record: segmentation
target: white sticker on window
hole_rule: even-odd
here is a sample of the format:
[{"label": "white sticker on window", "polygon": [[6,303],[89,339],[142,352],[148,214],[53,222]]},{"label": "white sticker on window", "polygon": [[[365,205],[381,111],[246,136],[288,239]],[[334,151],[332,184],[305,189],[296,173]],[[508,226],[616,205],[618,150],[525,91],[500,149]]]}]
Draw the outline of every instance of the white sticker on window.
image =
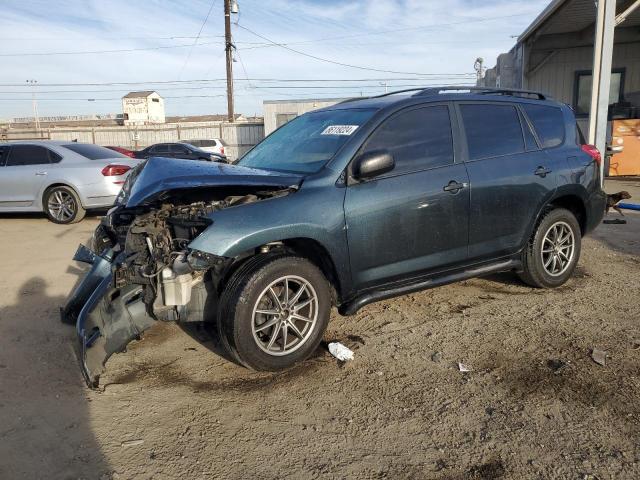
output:
[{"label": "white sticker on window", "polygon": [[321,135],[351,135],[358,127],[358,125],[332,125],[325,128],[321,133]]}]

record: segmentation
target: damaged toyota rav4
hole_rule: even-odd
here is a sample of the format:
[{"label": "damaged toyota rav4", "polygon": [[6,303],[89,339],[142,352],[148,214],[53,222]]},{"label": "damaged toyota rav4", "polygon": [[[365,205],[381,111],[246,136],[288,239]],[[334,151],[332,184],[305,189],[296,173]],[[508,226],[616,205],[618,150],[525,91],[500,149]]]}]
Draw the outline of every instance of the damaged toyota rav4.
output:
[{"label": "damaged toyota rav4", "polygon": [[92,265],[61,311],[62,321],[76,324],[80,365],[88,384],[95,387],[108,359],[157,322],[205,322],[217,329],[226,356],[247,367],[259,370],[280,370],[308,357],[320,343],[334,305],[342,315],[351,315],[368,303],[502,270],[515,272],[529,285],[544,288],[558,287],[570,278],[580,255],[581,238],[603,219],[605,200],[599,177],[600,154],[594,147],[582,144],[571,109],[536,92],[475,88],[446,87],[410,90],[345,102],[300,116],[281,127],[232,165],[153,157],[132,169],[115,204],[95,231],[92,247],[80,246],[74,258]]}]

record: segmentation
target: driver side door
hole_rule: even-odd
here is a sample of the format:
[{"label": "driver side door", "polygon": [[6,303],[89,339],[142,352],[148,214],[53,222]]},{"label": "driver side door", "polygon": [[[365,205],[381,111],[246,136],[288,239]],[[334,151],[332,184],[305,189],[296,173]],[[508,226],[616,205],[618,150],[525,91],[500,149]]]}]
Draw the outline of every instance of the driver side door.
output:
[{"label": "driver side door", "polygon": [[350,184],[347,188],[344,205],[351,270],[355,288],[360,290],[433,271],[446,269],[466,260],[468,255],[469,192],[467,171],[464,163],[455,162],[456,129],[452,127],[452,110],[448,104],[429,104],[429,106],[410,107],[387,118],[372,134],[361,149],[359,155],[385,150],[394,157],[395,167],[389,172],[371,179]]}]

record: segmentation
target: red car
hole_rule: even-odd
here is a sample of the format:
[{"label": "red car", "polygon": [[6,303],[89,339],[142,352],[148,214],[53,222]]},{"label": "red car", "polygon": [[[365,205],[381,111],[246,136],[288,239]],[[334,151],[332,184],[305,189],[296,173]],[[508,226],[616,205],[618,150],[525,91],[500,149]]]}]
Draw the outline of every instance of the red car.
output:
[{"label": "red car", "polygon": [[115,151],[132,158],[135,158],[135,152],[125,148],[114,146],[108,146],[104,147]]}]

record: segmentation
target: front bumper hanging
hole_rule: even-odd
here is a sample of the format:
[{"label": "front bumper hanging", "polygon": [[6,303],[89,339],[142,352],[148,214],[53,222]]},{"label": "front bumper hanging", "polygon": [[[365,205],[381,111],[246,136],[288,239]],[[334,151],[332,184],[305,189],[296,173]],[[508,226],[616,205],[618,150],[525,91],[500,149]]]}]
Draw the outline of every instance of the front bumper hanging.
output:
[{"label": "front bumper hanging", "polygon": [[98,385],[100,376],[104,369],[105,364],[112,354],[124,351],[127,345],[132,341],[140,338],[141,333],[152,326],[155,320],[147,314],[145,305],[142,298],[143,290],[141,285],[128,285],[119,289],[114,287],[112,268],[114,260],[114,252],[110,249],[98,255],[81,244],[72,259],[90,264],[91,268],[78,285],[61,311],[61,320],[65,323],[76,324],[78,343],[77,353],[81,369],[88,386],[95,389]]}]

